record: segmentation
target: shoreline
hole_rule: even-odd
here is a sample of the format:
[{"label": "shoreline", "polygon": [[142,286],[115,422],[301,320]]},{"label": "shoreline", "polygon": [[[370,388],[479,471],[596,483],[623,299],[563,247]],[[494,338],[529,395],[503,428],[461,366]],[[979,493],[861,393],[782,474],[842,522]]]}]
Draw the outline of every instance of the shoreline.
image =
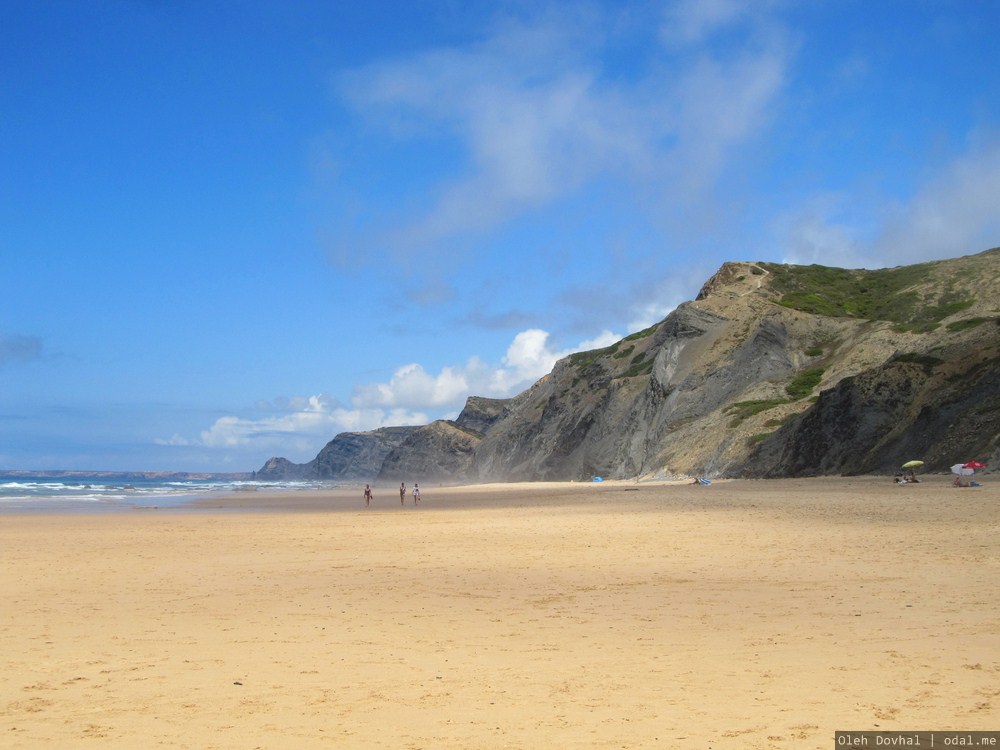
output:
[{"label": "shoreline", "polygon": [[[898,485],[890,477],[870,476],[763,479],[714,479],[709,486],[697,486],[689,479],[605,480],[601,482],[572,481],[524,482],[502,482],[455,485],[424,485],[420,507],[426,510],[514,502],[529,505],[545,505],[567,501],[578,503],[581,499],[610,498],[617,493],[660,493],[669,498],[678,488],[709,494],[728,496],[753,495],[791,487],[805,487],[823,492],[849,488],[859,492],[879,492],[879,488],[892,495],[926,492],[929,488],[991,493],[990,474],[981,486],[957,488],[951,486],[952,475],[924,475],[919,483]],[[374,495],[371,506],[366,509],[362,497],[364,482],[356,484],[304,489],[267,486],[184,494],[161,498],[151,497],[138,501],[70,501],[56,499],[22,500],[8,504],[0,503],[0,517],[19,514],[74,515],[131,513],[138,511],[178,512],[343,512],[359,509],[371,512],[400,509],[397,487],[373,485]],[[408,486],[404,507],[413,507],[413,499]]]}]

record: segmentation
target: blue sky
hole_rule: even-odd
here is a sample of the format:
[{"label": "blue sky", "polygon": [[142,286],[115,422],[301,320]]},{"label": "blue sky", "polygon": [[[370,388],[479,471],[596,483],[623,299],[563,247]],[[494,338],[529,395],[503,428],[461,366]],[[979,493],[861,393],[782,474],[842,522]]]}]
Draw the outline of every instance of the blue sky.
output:
[{"label": "blue sky", "polygon": [[337,432],[454,417],[468,395],[510,396],[526,387],[569,351],[601,346],[661,319],[728,259],[882,267],[973,253],[1000,245],[1000,70],[994,53],[1000,3],[987,0],[564,2],[139,2],[38,2],[0,4],[0,468],[227,471],[256,469],[272,454],[306,462]]}]

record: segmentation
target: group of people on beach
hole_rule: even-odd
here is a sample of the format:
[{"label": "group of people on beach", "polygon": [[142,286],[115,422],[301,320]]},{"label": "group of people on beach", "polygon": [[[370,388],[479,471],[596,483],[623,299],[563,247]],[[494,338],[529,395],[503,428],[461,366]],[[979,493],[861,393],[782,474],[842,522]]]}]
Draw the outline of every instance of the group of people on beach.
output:
[{"label": "group of people on beach", "polygon": [[[977,481],[968,479],[960,475],[954,475],[952,482],[952,486],[957,487],[978,487],[982,486]],[[895,475],[894,480],[895,484],[901,484],[920,483],[921,481],[910,472],[908,475],[899,474]]]},{"label": "group of people on beach", "polygon": [[[369,484],[366,484],[364,492],[365,507],[370,507],[371,500],[373,499],[373,493]],[[420,491],[418,483],[414,483],[412,490],[412,495],[414,506],[418,504],[420,500]],[[400,483],[399,494],[401,506],[405,505],[406,491],[406,486],[404,482]]]}]

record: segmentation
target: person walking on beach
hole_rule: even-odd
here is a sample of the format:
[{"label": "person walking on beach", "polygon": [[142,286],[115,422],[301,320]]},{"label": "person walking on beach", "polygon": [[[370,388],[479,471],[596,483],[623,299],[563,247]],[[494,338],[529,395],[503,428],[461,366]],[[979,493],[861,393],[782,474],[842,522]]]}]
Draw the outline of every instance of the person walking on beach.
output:
[{"label": "person walking on beach", "polygon": [[369,484],[366,484],[364,492],[364,498],[366,507],[370,507],[370,502],[372,498],[372,491]]},{"label": "person walking on beach", "polygon": [[405,496],[406,492],[405,483],[401,483],[399,491],[401,506],[405,505]]},{"label": "person walking on beach", "polygon": [[414,504],[416,506],[420,499],[420,492],[419,487],[417,483],[415,483],[412,492]]}]

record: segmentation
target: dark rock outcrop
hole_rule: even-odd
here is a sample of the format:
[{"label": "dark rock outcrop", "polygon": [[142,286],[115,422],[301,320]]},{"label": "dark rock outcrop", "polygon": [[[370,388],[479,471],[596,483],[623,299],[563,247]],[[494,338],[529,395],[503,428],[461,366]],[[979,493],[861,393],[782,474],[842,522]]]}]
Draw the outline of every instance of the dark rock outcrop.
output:
[{"label": "dark rock outcrop", "polygon": [[324,480],[339,481],[372,480],[377,476],[384,460],[389,453],[404,442],[419,427],[409,426],[387,427],[365,432],[342,432],[328,442],[313,460],[305,464],[295,464],[283,458],[270,458],[257,473],[257,478],[264,480]]},{"label": "dark rock outcrop", "polygon": [[458,427],[477,433],[481,435],[488,431],[491,427],[505,415],[509,408],[511,399],[496,399],[474,396],[467,398],[465,406],[455,422]]},{"label": "dark rock outcrop", "polygon": [[386,427],[367,432],[341,433],[326,445],[311,463],[311,476],[320,479],[342,480],[357,479],[371,479],[376,477],[384,460],[393,450],[402,445],[419,427],[404,426],[406,427]]},{"label": "dark rock outcrop", "polygon": [[413,481],[420,482],[448,482],[461,481],[467,478],[470,461],[481,439],[479,434],[460,427],[454,422],[439,420],[413,431],[402,444],[395,448],[385,457],[377,478],[383,482]]},{"label": "dark rock outcrop", "polygon": [[995,339],[987,343],[981,333],[973,337],[959,337],[937,352],[945,358],[928,355],[895,357],[885,364],[841,381],[820,395],[815,405],[761,443],[743,465],[734,467],[734,473],[741,476],[777,477],[843,474],[890,473],[915,456],[925,461],[925,471],[946,471],[950,465],[974,459],[990,459],[1000,448],[1000,350]]},{"label": "dark rock outcrop", "polygon": [[271,457],[265,463],[256,473],[255,478],[266,481],[299,481],[307,478],[307,468],[310,464],[296,464],[283,457]]}]

